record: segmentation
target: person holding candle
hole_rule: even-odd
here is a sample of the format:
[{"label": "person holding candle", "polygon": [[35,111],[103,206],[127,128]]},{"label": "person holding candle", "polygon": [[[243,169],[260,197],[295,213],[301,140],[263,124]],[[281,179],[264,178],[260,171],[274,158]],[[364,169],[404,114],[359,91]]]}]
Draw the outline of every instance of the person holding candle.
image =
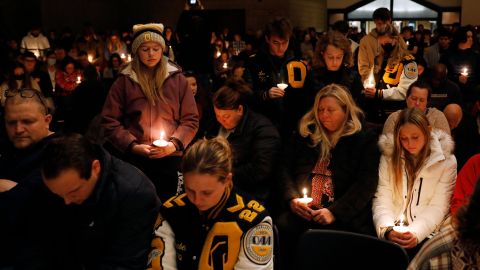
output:
[{"label": "person holding candle", "polygon": [[[428,120],[424,113],[416,108],[409,108],[402,111],[399,116],[393,132],[380,137],[379,144],[382,150],[379,171],[379,184],[373,200],[373,219],[378,237],[382,239],[386,239],[406,248],[411,258],[418,250],[426,239],[430,237],[440,228],[448,213],[451,198],[455,184],[457,166],[455,157],[452,153],[454,145],[451,136],[440,130],[431,130]],[[408,227],[404,233],[396,231],[392,228],[399,223],[403,216],[403,225]]]},{"label": "person holding candle", "polygon": [[354,64],[352,56],[351,45],[348,39],[341,33],[337,31],[330,31],[327,36],[318,43],[315,52],[313,64],[313,76],[315,88],[320,89],[329,84],[334,83],[345,86],[350,92],[357,104],[362,98],[361,92],[364,88],[362,84],[361,79],[357,71],[353,69]]},{"label": "person holding candle", "polygon": [[262,46],[259,51],[248,59],[244,75],[244,79],[251,85],[254,92],[254,99],[255,103],[252,104],[252,109],[261,113],[269,118],[279,131],[282,137],[285,141],[289,139],[295,131],[298,125],[298,121],[312,105],[315,94],[317,89],[312,87],[312,81],[306,65],[300,59],[296,57],[293,50],[289,49],[289,41],[293,32],[292,26],[288,19],[284,18],[278,18],[266,25],[265,30],[265,46]]},{"label": "person holding candle", "polygon": [[[103,125],[107,141],[112,151],[117,151],[128,161],[140,168],[153,181],[162,202],[177,193],[178,170],[183,150],[187,147],[193,138],[198,128],[198,113],[193,94],[181,70],[168,60],[163,54],[166,44],[162,36],[163,24],[146,24],[133,26],[134,38],[132,45],[133,58],[131,62],[127,63],[122,69],[118,78],[111,87],[102,111]],[[155,140],[159,139],[162,131],[165,135],[164,140],[169,141],[165,147],[157,147],[152,145]]]},{"label": "person holding candle", "polygon": [[[372,221],[371,202],[378,183],[378,165],[380,154],[377,144],[377,138],[374,133],[366,128],[363,122],[363,113],[355,103],[348,90],[338,84],[331,84],[321,89],[316,95],[313,108],[300,120],[299,133],[292,142],[287,145],[281,177],[284,182],[284,198],[288,205],[288,209],[278,217],[277,223],[282,239],[282,259],[286,264],[286,269],[293,269],[291,263],[291,255],[301,233],[311,228],[334,229],[343,230],[372,235],[375,233]],[[304,197],[302,191],[305,187],[307,196],[313,199],[311,203],[305,204],[300,198]]]},{"label": "person holding candle", "polygon": [[480,56],[478,52],[472,48],[475,42],[475,30],[470,26],[463,26],[456,32],[448,53],[444,54],[439,61],[447,66],[449,80],[450,79],[459,85],[463,97],[465,109],[468,113],[472,112],[472,109],[476,101],[480,100],[480,91],[478,87],[480,83],[478,72],[480,65]]},{"label": "person holding candle", "polygon": [[403,40],[394,26],[390,24],[385,25],[383,33],[378,34],[377,39],[382,48],[381,56],[383,60],[380,64],[380,69],[378,73],[374,74],[377,79],[375,87],[365,89],[365,104],[367,120],[378,125],[384,123],[389,114],[399,109],[403,108],[407,90],[410,85],[418,79],[418,68],[415,59],[406,48]]},{"label": "person holding candle", "polygon": [[184,177],[186,193],[171,198],[163,204],[155,226],[154,238],[152,242],[152,249],[148,261],[148,269],[174,269],[183,270],[200,269],[251,270],[273,270],[273,252],[274,242],[272,220],[264,205],[248,195],[237,190],[232,180],[233,174],[232,165],[234,158],[228,142],[223,138],[217,137],[209,140],[202,139],[193,144],[186,152],[181,165]]}]

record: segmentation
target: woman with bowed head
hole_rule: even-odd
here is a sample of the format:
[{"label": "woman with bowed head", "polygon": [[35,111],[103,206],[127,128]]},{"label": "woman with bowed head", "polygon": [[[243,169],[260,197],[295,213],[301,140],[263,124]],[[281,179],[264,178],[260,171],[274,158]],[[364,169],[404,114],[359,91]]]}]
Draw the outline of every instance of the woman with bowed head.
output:
[{"label": "woman with bowed head", "polygon": [[[285,155],[285,164],[282,178],[285,182],[284,186],[285,190],[284,198],[288,205],[288,210],[279,216],[278,225],[283,242],[281,246],[283,254],[282,259],[290,257],[289,253],[294,252],[299,236],[306,230],[315,228],[344,230],[373,235],[374,231],[371,215],[371,202],[378,183],[378,165],[380,155],[375,134],[367,129],[363,123],[363,113],[355,103],[348,90],[338,84],[330,84],[321,89],[316,95],[313,108],[300,119],[299,134],[288,146]],[[304,194],[312,199],[310,203],[303,200]],[[287,261],[287,269],[293,269]]]},{"label": "woman with bowed head", "polygon": [[122,157],[142,170],[152,181],[156,187],[158,196],[163,201],[176,194],[178,189],[178,171],[183,151],[192,140],[198,128],[198,113],[193,94],[190,89],[187,81],[179,68],[170,62],[163,54],[166,44],[162,35],[163,24],[151,24],[133,26],[134,38],[132,45],[133,59],[123,67],[118,78],[111,87],[102,111],[102,121],[108,145],[111,150],[115,149]]},{"label": "woman with bowed head", "polygon": [[431,237],[441,226],[449,210],[451,200],[456,178],[456,160],[452,152],[454,147],[452,138],[442,130],[431,130],[425,114],[416,108],[410,108],[402,111],[396,124],[393,133],[382,135],[379,142],[382,152],[379,170],[379,184],[373,202],[373,217],[378,237],[396,243],[405,248],[412,258],[426,239]]},{"label": "woman with bowed head", "polygon": [[236,189],[232,181],[232,169],[233,155],[228,143],[223,137],[217,137],[209,140],[201,139],[190,147],[183,158],[181,168],[184,176],[186,193],[174,196],[165,202],[162,207],[156,223],[154,237],[148,263],[148,269],[176,269],[180,270],[203,269],[248,270],[273,270],[273,237],[272,220],[264,206],[260,202]]}]

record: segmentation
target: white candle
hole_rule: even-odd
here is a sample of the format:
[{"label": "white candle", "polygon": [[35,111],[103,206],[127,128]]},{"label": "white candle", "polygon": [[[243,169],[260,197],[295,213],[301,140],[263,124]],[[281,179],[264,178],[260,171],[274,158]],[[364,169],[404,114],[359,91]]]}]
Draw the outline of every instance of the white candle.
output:
[{"label": "white candle", "polygon": [[466,67],[464,67],[461,73],[461,75],[466,76],[468,76],[469,75],[468,70]]},{"label": "white candle", "polygon": [[299,201],[304,204],[307,204],[313,201],[313,198],[309,197],[307,197],[307,189],[305,188],[303,188],[303,197],[298,199],[300,200]]},{"label": "white candle", "polygon": [[120,57],[122,58],[120,59],[125,59],[126,57],[126,56],[123,52]]},{"label": "white candle", "polygon": [[223,68],[226,69],[228,68],[228,64],[226,62],[223,64]]},{"label": "white candle", "polygon": [[77,76],[77,80],[76,83],[79,84],[83,81],[81,81],[81,76],[79,76],[81,75]]},{"label": "white candle", "polygon": [[219,51],[217,51],[216,56],[217,58],[221,56],[221,52]]},{"label": "white candle", "polygon": [[93,61],[93,56],[92,55],[88,55],[88,60],[91,64]]},{"label": "white candle", "polygon": [[395,231],[401,233],[405,233],[409,231],[408,228],[408,226],[404,226],[404,215],[402,214],[400,218],[399,224],[398,226],[394,226],[393,229]]},{"label": "white candle", "polygon": [[131,62],[132,58],[131,59],[131,54],[127,54],[127,61],[130,62]]},{"label": "white candle", "polygon": [[154,141],[153,144],[154,145],[158,147],[164,147],[168,145],[168,141],[165,141],[164,138],[165,134],[164,131],[161,131],[161,133],[160,138]]},{"label": "white candle", "polygon": [[283,90],[287,88],[288,86],[289,85],[284,83],[281,83],[277,84],[277,87]]},{"label": "white candle", "polygon": [[364,87],[365,89],[370,88],[375,88],[375,83],[376,85],[373,73],[373,66],[372,68],[367,79],[364,82]]}]

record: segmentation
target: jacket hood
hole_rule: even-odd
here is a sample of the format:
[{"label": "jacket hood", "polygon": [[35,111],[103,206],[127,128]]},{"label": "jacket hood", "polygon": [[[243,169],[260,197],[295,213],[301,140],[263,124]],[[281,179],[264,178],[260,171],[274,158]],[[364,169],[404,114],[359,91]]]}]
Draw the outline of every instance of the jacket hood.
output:
[{"label": "jacket hood", "polygon": [[[124,75],[125,75],[133,80],[134,82],[139,83],[138,78],[135,71],[132,68],[132,67],[131,63],[129,63],[119,72]],[[170,62],[166,56],[163,56],[164,60],[168,61],[167,64],[167,75],[166,77],[170,76],[171,74],[175,72],[180,71],[180,69]]]},{"label": "jacket hood", "polygon": [[[443,159],[452,155],[454,148],[454,142],[451,136],[445,132],[438,129],[436,129],[431,132],[431,138],[430,145],[431,153],[429,158],[427,162],[430,163]],[[393,153],[394,145],[394,138],[393,133],[389,133],[381,135],[378,142],[381,152],[384,156],[391,157]]]}]

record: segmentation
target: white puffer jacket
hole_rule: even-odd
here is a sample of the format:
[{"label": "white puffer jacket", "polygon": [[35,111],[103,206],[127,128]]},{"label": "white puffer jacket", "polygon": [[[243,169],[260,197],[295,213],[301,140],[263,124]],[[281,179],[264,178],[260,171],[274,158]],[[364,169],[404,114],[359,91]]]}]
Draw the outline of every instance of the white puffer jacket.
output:
[{"label": "white puffer jacket", "polygon": [[435,130],[431,134],[431,144],[430,142],[431,153],[415,180],[413,186],[413,191],[410,196],[410,201],[407,197],[407,177],[405,172],[403,175],[403,190],[402,196],[403,200],[399,201],[394,201],[394,177],[391,171],[391,156],[393,152],[394,142],[393,134],[387,134],[380,137],[379,144],[382,154],[379,169],[379,184],[373,202],[373,219],[379,238],[384,238],[384,233],[389,226],[394,226],[404,212],[405,212],[404,221],[409,224],[409,231],[415,233],[419,243],[435,231],[441,224],[448,212],[453,191],[455,186],[457,165],[455,157],[452,153],[454,147],[454,143],[451,137],[443,131]]}]

